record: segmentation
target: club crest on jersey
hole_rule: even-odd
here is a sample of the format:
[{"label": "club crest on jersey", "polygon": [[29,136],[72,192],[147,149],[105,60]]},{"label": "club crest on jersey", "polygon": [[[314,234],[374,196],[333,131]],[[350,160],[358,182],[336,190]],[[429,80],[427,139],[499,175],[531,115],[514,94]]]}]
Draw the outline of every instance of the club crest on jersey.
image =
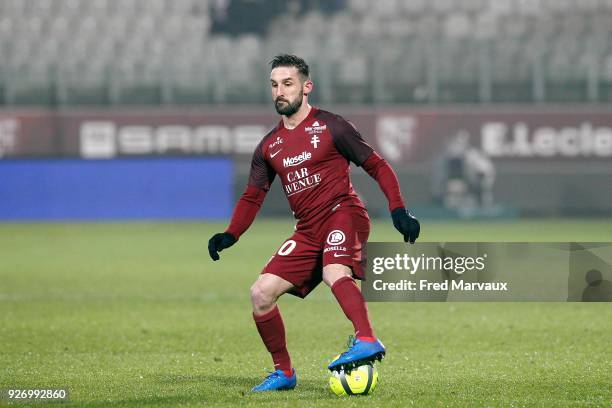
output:
[{"label": "club crest on jersey", "polygon": [[336,246],[341,244],[345,241],[345,237],[344,233],[340,230],[334,230],[329,233],[329,234],[327,238],[327,244]]},{"label": "club crest on jersey", "polygon": [[292,157],[288,157],[283,159],[283,166],[286,167],[296,166],[301,164],[308,160],[310,160],[313,154],[307,151],[304,151],[298,155]]},{"label": "club crest on jersey", "polygon": [[315,121],[311,126],[305,127],[305,131],[310,134],[314,134],[321,133],[326,129],[326,125],[320,125],[318,121]]},{"label": "club crest on jersey", "polygon": [[320,143],[320,140],[317,135],[313,135],[311,139],[311,143],[314,147],[315,149],[317,148],[319,143]]},{"label": "club crest on jersey", "polygon": [[269,148],[274,148],[274,147],[283,143],[283,140],[279,135],[276,139],[276,141],[270,144],[269,143]]}]

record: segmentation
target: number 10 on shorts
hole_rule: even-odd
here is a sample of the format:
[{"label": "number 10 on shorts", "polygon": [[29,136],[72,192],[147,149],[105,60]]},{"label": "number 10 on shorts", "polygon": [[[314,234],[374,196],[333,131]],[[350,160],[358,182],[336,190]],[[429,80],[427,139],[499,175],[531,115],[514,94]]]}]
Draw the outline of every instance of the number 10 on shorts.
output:
[{"label": "number 10 on shorts", "polygon": [[291,253],[295,248],[297,244],[296,241],[290,239],[285,242],[280,248],[277,253],[277,254],[281,256],[285,256]]}]

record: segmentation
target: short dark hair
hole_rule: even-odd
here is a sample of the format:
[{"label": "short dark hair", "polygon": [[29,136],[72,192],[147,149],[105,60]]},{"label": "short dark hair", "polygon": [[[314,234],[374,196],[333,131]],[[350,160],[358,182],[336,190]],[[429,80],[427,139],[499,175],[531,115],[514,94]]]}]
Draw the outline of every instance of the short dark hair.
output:
[{"label": "short dark hair", "polygon": [[309,67],[305,61],[301,58],[297,56],[289,54],[281,54],[274,57],[269,63],[272,69],[282,66],[293,67],[297,68],[298,72],[302,78],[302,80],[309,78]]}]

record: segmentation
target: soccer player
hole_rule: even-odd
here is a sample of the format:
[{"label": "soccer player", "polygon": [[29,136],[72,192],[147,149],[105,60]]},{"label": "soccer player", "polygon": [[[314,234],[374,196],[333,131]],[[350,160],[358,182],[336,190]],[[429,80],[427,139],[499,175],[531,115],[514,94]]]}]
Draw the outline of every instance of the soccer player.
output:
[{"label": "soccer player", "polygon": [[394,226],[403,236],[405,242],[415,243],[420,231],[419,222],[406,210],[396,175],[390,166],[364,140],[355,127],[340,116],[308,105],[308,97],[313,88],[308,66],[303,59],[293,55],[278,55],[271,62],[270,85],[276,110],[281,116],[279,123],[262,139],[254,153],[246,189],[237,203],[229,226],[225,232],[215,234],[209,241],[208,249],[212,260],[219,260],[219,252],[235,244],[252,223],[274,179],[278,175],[297,222],[293,235],[285,241],[270,259],[251,289],[251,299],[255,324],[266,348],[271,354],[276,370],[252,391],[292,389],[296,386],[296,375],[286,346],[284,325],[276,301],[282,294],[288,293],[304,298],[322,281],[329,286],[343,311],[354,327],[355,335],[348,349],[329,365],[330,371],[348,369],[384,357],[385,348],[375,335],[370,322],[365,301],[354,279],[363,280],[366,261],[365,246],[369,235],[370,223],[366,208],[354,190],[349,177],[349,162],[360,166],[377,181],[388,201]]}]

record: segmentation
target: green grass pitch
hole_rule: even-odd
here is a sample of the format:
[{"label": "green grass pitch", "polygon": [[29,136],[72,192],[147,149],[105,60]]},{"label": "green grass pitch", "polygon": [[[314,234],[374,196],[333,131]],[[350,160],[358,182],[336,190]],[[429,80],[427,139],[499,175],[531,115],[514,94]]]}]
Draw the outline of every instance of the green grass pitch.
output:
[{"label": "green grass pitch", "polygon": [[[612,304],[544,303],[378,303],[369,305],[375,329],[388,349],[388,357],[379,365],[380,383],[373,396],[338,398],[328,390],[326,364],[341,351],[352,328],[323,284],[306,301],[285,295],[279,302],[285,320],[289,348],[299,375],[296,391],[254,395],[248,392],[272,366],[251,319],[248,291],[267,259],[292,230],[291,220],[258,220],[237,245],[221,254],[221,262],[211,262],[205,246],[210,235],[222,229],[225,223],[0,224],[0,388],[68,387],[71,406],[112,407],[245,405],[250,406],[537,406],[611,406],[612,398]],[[612,219],[497,222],[423,222],[423,241],[612,241]],[[375,221],[371,241],[399,240],[388,220]]]}]

